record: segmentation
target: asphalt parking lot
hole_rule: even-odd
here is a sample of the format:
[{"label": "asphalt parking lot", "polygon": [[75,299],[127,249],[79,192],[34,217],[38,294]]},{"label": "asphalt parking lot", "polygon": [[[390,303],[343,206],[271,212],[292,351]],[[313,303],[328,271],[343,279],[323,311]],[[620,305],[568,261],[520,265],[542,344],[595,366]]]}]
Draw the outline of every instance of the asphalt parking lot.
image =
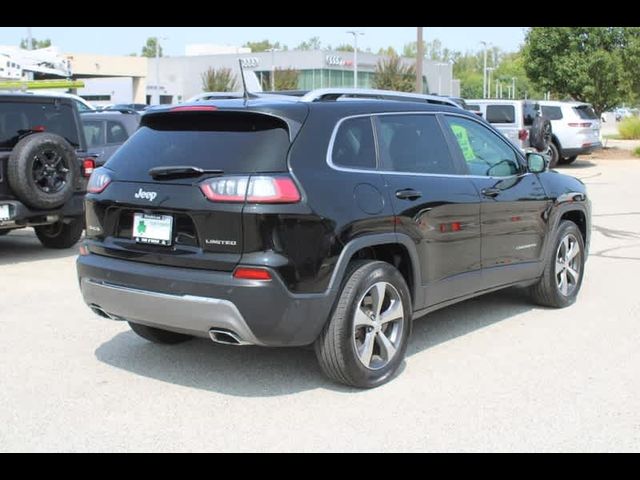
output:
[{"label": "asphalt parking lot", "polygon": [[216,345],[201,339],[175,346],[157,346],[140,339],[124,324],[98,318],[83,304],[75,276],[75,251],[44,251],[30,230],[15,232],[0,239],[0,451],[639,451],[640,439],[640,160],[590,160],[585,157],[560,171],[583,178],[593,199],[593,237],[584,284],[577,303],[564,311],[533,307],[521,291],[512,290],[496,293],[436,312],[417,322],[402,371],[395,380],[375,390],[361,391],[335,385],[323,378],[312,351],[303,349],[267,349]]}]

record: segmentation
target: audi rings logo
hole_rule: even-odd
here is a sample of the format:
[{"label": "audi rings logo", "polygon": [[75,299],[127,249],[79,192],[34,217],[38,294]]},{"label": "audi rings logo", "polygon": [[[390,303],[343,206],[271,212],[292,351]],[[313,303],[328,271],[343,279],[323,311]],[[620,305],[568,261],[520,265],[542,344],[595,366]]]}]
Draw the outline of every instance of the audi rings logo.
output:
[{"label": "audi rings logo", "polygon": [[343,66],[345,63],[341,56],[335,55],[327,55],[325,59],[327,65],[338,66]]},{"label": "audi rings logo", "polygon": [[258,66],[259,64],[259,59],[256,57],[247,57],[245,58],[241,58],[241,63],[243,68],[253,68]]}]

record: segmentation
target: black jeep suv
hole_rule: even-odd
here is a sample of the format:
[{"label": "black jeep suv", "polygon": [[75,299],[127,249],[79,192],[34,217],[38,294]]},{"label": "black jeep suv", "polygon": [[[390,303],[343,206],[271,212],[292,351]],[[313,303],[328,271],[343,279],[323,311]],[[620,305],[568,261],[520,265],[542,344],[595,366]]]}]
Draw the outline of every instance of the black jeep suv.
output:
[{"label": "black jeep suv", "polygon": [[63,97],[20,94],[0,94],[0,237],[15,229],[31,226],[35,228],[36,235],[44,246],[52,248],[69,248],[80,239],[84,227],[83,204],[88,178],[94,163],[93,159],[85,158],[86,146],[81,121],[76,107],[71,99]]},{"label": "black jeep suv", "polygon": [[471,297],[510,286],[527,286],[538,303],[561,308],[574,302],[581,285],[590,235],[590,204],[583,184],[577,179],[547,170],[547,158],[535,153],[523,155],[507,139],[475,114],[443,103],[441,98],[418,95],[401,99],[358,99],[353,90],[344,90],[348,98],[312,91],[300,98],[269,95],[157,108],[144,115],[139,131],[91,178],[86,203],[87,238],[82,244],[76,265],[84,301],[100,316],[128,322],[136,334],[158,343],[175,343],[197,336],[232,345],[291,346],[313,345],[323,372],[336,381],[360,387],[375,387],[389,380],[403,360],[414,319],[434,310]]}]

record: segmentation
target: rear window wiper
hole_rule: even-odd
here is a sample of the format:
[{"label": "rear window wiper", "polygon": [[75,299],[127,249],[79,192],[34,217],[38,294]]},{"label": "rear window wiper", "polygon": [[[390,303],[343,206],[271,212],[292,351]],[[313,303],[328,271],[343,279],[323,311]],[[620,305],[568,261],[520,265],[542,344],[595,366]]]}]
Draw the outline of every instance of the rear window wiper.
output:
[{"label": "rear window wiper", "polygon": [[193,166],[164,166],[162,167],[155,167],[150,169],[148,173],[151,177],[157,180],[197,177],[204,175],[223,175],[223,170],[216,169],[208,170]]}]

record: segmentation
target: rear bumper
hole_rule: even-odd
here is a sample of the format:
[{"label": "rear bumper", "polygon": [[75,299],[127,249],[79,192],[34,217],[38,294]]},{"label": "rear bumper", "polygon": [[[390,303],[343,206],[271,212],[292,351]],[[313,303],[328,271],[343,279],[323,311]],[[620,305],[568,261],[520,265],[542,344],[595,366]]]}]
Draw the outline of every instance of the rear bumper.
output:
[{"label": "rear bumper", "polygon": [[78,257],[77,267],[81,290],[85,301],[92,309],[106,313],[112,319],[129,321],[172,331],[208,338],[211,328],[232,331],[243,343],[266,346],[297,346],[310,344],[316,339],[329,317],[335,293],[299,295],[291,294],[274,271],[272,281],[237,280],[231,273],[154,265],[91,254]]},{"label": "rear bumper", "polygon": [[571,157],[581,155],[586,155],[590,154],[595,151],[602,148],[602,142],[595,142],[588,145],[574,148],[562,148],[562,157]]},{"label": "rear bumper", "polygon": [[35,210],[16,200],[4,200],[0,199],[0,205],[9,205],[10,216],[9,220],[0,221],[0,228],[10,228],[40,225],[54,223],[58,220],[67,217],[73,217],[82,216],[84,212],[84,193],[79,194],[74,194],[66,204],[60,208],[49,210]]}]

